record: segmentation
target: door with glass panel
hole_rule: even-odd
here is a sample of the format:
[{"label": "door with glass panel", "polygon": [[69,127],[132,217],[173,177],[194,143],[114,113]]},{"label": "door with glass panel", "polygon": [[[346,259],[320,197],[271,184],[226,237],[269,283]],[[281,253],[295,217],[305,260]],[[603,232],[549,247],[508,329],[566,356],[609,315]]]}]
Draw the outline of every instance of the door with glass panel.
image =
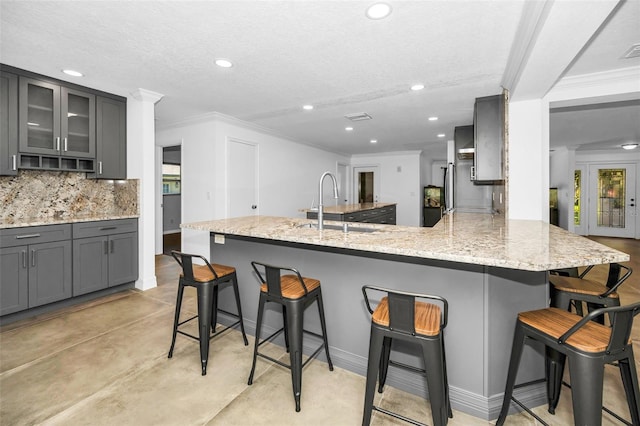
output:
[{"label": "door with glass panel", "polygon": [[620,237],[635,238],[636,207],[636,190],[635,186],[636,172],[636,165],[620,165],[590,164],[589,169],[589,235]]}]

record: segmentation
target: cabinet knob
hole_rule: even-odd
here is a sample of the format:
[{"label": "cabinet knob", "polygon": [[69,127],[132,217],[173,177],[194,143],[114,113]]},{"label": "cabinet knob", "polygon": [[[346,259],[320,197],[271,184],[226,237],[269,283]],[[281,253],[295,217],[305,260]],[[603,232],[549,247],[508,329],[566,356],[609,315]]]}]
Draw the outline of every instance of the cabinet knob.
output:
[{"label": "cabinet knob", "polygon": [[256,208],[257,210],[257,204],[256,206],[255,204],[251,206],[251,209],[255,210]]}]

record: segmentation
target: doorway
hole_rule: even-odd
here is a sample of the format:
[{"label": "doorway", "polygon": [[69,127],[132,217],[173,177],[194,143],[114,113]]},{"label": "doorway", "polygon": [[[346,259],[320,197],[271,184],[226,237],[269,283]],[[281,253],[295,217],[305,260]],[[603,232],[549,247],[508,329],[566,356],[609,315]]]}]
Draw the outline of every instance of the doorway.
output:
[{"label": "doorway", "polygon": [[366,167],[354,167],[354,193],[355,195],[354,200],[358,203],[371,203],[378,202],[379,196],[379,187],[380,189],[378,166],[368,166]]},{"label": "doorway", "polygon": [[347,164],[342,163],[338,162],[337,165],[337,176],[339,196],[338,201],[338,205],[344,205],[348,203],[347,184],[348,179],[347,172]]},{"label": "doorway", "polygon": [[170,255],[172,250],[181,251],[181,232],[179,226],[181,222],[181,195],[182,191],[181,154],[181,145],[173,146],[163,147],[162,162],[162,216],[163,254]]},{"label": "doorway", "polygon": [[589,235],[631,238],[635,238],[636,206],[636,166],[632,164],[589,164]]}]

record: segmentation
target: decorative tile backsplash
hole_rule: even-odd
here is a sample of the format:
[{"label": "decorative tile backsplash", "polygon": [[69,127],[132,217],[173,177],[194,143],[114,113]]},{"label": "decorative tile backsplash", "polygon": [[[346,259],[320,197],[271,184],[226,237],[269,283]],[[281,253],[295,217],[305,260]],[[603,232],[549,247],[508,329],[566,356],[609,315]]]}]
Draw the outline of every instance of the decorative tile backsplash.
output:
[{"label": "decorative tile backsplash", "polygon": [[85,173],[20,170],[17,176],[0,176],[0,220],[4,221],[17,222],[22,219],[29,220],[36,218],[40,219],[53,218],[60,219],[90,216],[119,215],[139,215],[138,198],[139,184],[137,179],[132,179],[121,181],[87,179]]}]

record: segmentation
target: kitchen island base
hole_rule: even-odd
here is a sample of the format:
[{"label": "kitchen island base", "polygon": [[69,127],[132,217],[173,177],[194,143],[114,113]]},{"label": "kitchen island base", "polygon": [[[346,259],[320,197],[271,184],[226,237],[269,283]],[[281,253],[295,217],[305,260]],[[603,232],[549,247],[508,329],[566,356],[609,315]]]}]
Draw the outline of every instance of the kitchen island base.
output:
[{"label": "kitchen island base", "polygon": [[[215,238],[211,232],[211,261],[236,266],[241,300],[245,314],[254,315],[258,308],[259,283],[250,266],[251,260],[280,265],[295,265],[304,275],[317,277],[322,283],[328,338],[334,365],[364,376],[366,372],[370,325],[370,316],[364,304],[361,288],[365,284],[381,286],[413,292],[431,293],[446,298],[449,303],[449,322],[444,333],[451,402],[454,409],[488,420],[497,417],[501,406],[515,324],[519,312],[548,306],[547,273],[494,267],[397,255],[392,255],[231,235]],[[524,352],[517,382],[522,383],[544,378],[543,347],[532,347]],[[390,385],[428,399],[425,378],[391,367],[386,381]],[[546,403],[546,389],[543,383],[520,389],[516,396],[529,407]],[[397,342],[393,347],[396,361],[420,366],[419,348]],[[263,334],[281,327],[282,317],[278,309],[266,311],[263,321]],[[222,290],[219,300],[221,308],[231,308],[234,303],[233,293]],[[305,329],[320,330],[318,316],[305,316]],[[248,333],[255,335],[255,317],[244,318]],[[305,353],[310,355],[317,342],[306,340]]]}]

